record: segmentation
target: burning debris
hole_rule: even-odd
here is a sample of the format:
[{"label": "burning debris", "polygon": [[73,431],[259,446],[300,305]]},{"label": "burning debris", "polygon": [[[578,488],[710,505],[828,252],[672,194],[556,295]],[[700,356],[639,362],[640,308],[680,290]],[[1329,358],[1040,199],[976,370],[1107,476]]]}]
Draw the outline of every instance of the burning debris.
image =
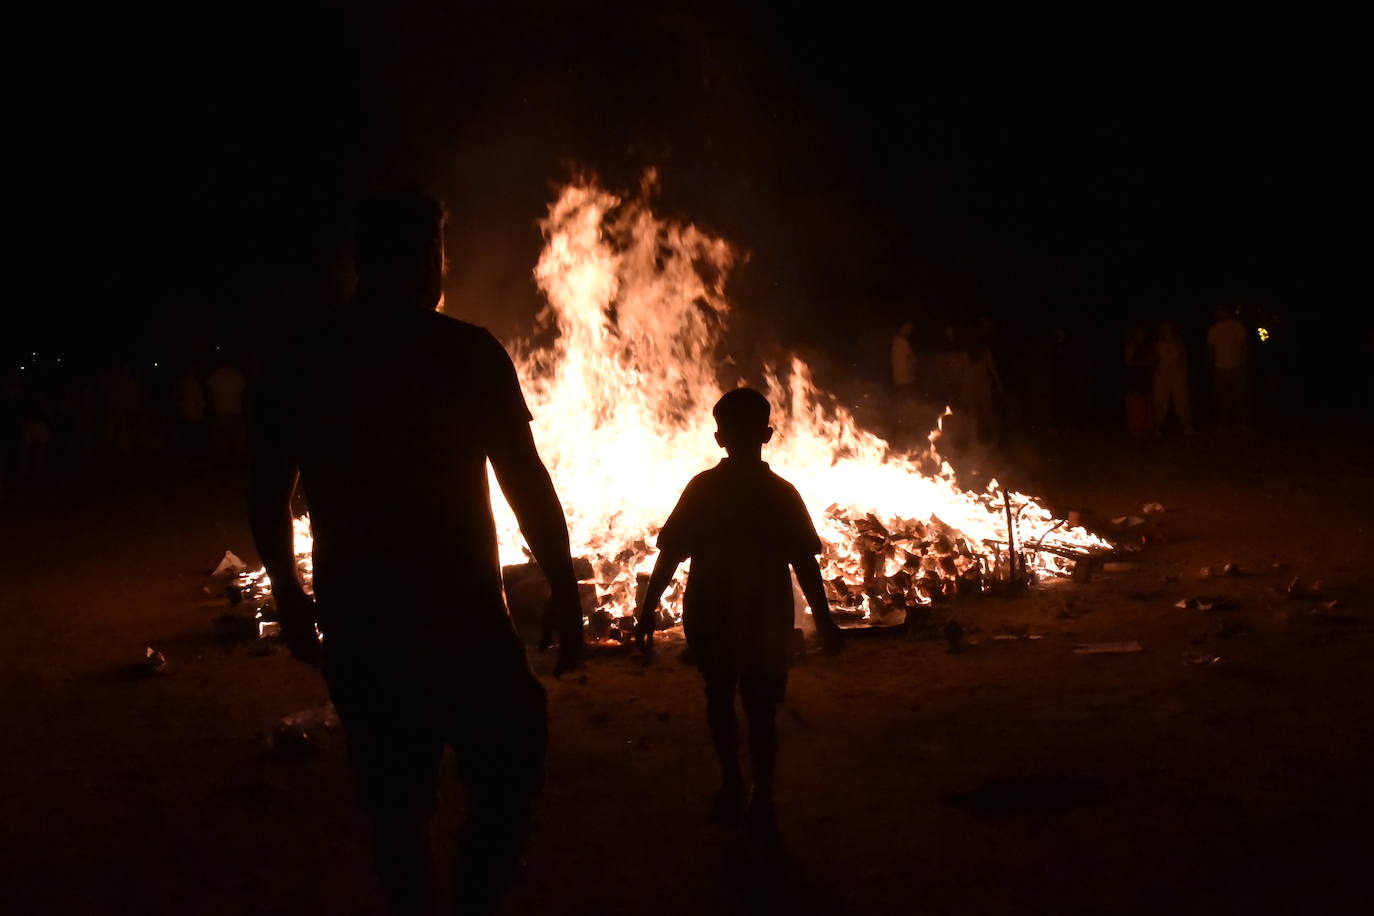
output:
[{"label": "burning debris", "polygon": [[[585,181],[566,186],[541,226],[547,243],[533,273],[548,302],[538,321],[543,346],[517,340],[510,348],[534,418],[533,434],[565,505],[591,636],[622,642],[632,637],[632,612],[656,557],[656,535],[687,479],[720,460],[710,408],[737,379],[720,379],[722,333],[730,308],[724,284],[737,255],[731,245],[694,227],[657,217],[648,206],[651,173],[640,196],[626,200]],[[1004,490],[993,480],[984,491],[963,491],[936,447],[941,429],[930,433],[929,448],[905,454],[858,426],[850,412],[814,385],[808,365],[794,357],[788,367],[763,369],[775,433],[764,457],[806,497],[825,501],[810,508],[825,549],[820,565],[839,618],[875,624],[904,623],[913,612],[943,599],[1070,574],[1076,566],[1098,561],[1113,545],[1076,525],[1058,519],[1029,496]],[[530,559],[513,513],[492,480],[493,505],[512,613],[538,593],[523,572]],[[230,599],[257,610],[261,636],[272,632],[264,571],[234,570],[228,586]],[[310,583],[310,520],[296,519],[296,554],[303,580]],[[669,620],[680,616],[685,565],[662,604]]]}]

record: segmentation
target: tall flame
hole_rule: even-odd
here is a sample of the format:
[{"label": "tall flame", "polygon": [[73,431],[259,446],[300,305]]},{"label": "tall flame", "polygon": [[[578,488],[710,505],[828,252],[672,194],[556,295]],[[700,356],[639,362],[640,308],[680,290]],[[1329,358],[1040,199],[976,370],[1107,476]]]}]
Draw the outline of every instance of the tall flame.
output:
[{"label": "tall flame", "polygon": [[[565,186],[541,225],[546,244],[533,274],[548,303],[538,318],[542,330],[557,332],[551,346],[517,340],[510,348],[533,416],[533,434],[567,512],[574,555],[590,559],[598,606],[616,616],[633,612],[637,577],[649,572],[656,554],[653,540],[688,480],[723,457],[713,435],[712,408],[722,393],[718,354],[729,306],[724,284],[737,255],[726,241],[654,214],[647,199],[652,173],[639,197],[621,198],[586,180]],[[981,564],[989,573],[1009,540],[1007,503],[1013,504],[1015,542],[1065,550],[1110,548],[1109,544],[1080,528],[1066,527],[1028,496],[1002,493],[994,480],[983,492],[963,491],[935,448],[907,454],[898,453],[815,387],[808,365],[794,357],[785,372],[768,371],[765,392],[772,405],[775,437],[763,454],[775,471],[798,487],[827,548],[821,566],[833,589],[871,590],[874,578],[908,572],[948,581]],[[515,517],[492,479],[493,500],[504,564],[525,563],[527,556]],[[936,530],[948,549],[939,557],[910,532]],[[1053,553],[1038,560],[1043,570],[1057,572]],[[681,582],[665,604],[676,611]],[[882,531],[882,546],[862,541]],[[913,595],[924,604],[931,596],[929,588]]]}]

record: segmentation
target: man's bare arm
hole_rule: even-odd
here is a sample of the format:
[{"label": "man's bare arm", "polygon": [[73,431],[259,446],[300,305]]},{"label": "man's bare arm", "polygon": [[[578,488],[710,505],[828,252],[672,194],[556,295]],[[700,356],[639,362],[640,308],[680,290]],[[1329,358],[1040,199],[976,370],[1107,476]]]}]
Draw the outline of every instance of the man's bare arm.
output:
[{"label": "man's bare arm", "polygon": [[257,548],[272,583],[272,590],[284,637],[293,655],[303,661],[314,663],[318,661],[319,643],[315,629],[315,604],[305,593],[295,567],[291,502],[298,477],[297,469],[274,440],[265,435],[256,435],[252,444],[248,493],[249,522]]},{"label": "man's bare arm", "polygon": [[248,501],[250,526],[260,556],[277,592],[301,588],[294,566],[292,516],[290,506],[297,480],[297,471],[278,450],[260,441],[254,444],[249,476]]},{"label": "man's bare arm", "polygon": [[582,634],[582,614],[570,551],[569,535],[563,510],[547,470],[539,456],[528,424],[512,424],[489,444],[488,455],[503,493],[515,514],[527,542],[551,589],[550,622],[560,636],[560,667],[565,668],[574,663],[581,648]]}]

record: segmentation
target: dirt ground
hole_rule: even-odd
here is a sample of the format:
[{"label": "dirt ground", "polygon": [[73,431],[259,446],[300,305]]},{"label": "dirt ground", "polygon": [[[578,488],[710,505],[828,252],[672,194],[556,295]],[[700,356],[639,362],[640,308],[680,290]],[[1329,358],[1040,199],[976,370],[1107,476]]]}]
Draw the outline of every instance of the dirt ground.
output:
[{"label": "dirt ground", "polygon": [[[796,669],[782,721],[781,813],[790,856],[769,863],[744,838],[711,826],[705,814],[714,776],[696,673],[669,657],[648,669],[630,656],[597,658],[579,675],[547,681],[551,697],[551,774],[523,882],[509,900],[508,913],[1226,913],[1366,913],[1374,811],[1374,633],[1369,443],[1331,433],[1237,443],[1204,436],[1138,446],[1104,439],[1063,442],[1007,456],[1007,482],[1103,522],[1157,500],[1168,510],[1148,523],[1150,541],[1131,569],[1041,588],[1021,598],[968,600],[948,609],[982,640],[963,653],[904,637],[856,641],[838,661],[811,655]],[[3,715],[0,912],[19,914],[358,914],[382,912],[337,737],[316,754],[281,760],[263,739],[280,717],[325,700],[319,677],[258,641],[223,643],[211,627],[225,601],[203,594],[204,572],[227,547],[253,559],[237,482],[222,475],[147,473],[88,483],[0,509]],[[440,855],[451,855],[462,796],[451,773],[435,831]],[[130,681],[123,673],[151,644],[170,659],[165,676]],[[1141,653],[1075,656],[1079,643],[1138,639]],[[1173,607],[1180,598],[1225,595],[1235,606],[1209,611]],[[1291,598],[1282,592],[1293,577],[1326,582],[1320,595]],[[1236,562],[1244,576],[1203,580],[1201,566]]]}]

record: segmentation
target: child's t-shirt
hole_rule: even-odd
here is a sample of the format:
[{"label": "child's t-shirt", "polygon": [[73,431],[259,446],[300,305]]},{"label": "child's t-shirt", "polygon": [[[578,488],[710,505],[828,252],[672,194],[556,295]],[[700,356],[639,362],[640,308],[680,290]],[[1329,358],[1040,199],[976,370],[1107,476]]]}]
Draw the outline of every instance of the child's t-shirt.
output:
[{"label": "child's t-shirt", "polygon": [[792,560],[821,553],[821,543],[798,491],[770,470],[766,463],[728,458],[692,479],[657,538],[657,546],[663,551],[692,558],[684,605],[684,630],[698,664],[704,671],[785,670],[790,663],[794,603],[790,569]]}]

